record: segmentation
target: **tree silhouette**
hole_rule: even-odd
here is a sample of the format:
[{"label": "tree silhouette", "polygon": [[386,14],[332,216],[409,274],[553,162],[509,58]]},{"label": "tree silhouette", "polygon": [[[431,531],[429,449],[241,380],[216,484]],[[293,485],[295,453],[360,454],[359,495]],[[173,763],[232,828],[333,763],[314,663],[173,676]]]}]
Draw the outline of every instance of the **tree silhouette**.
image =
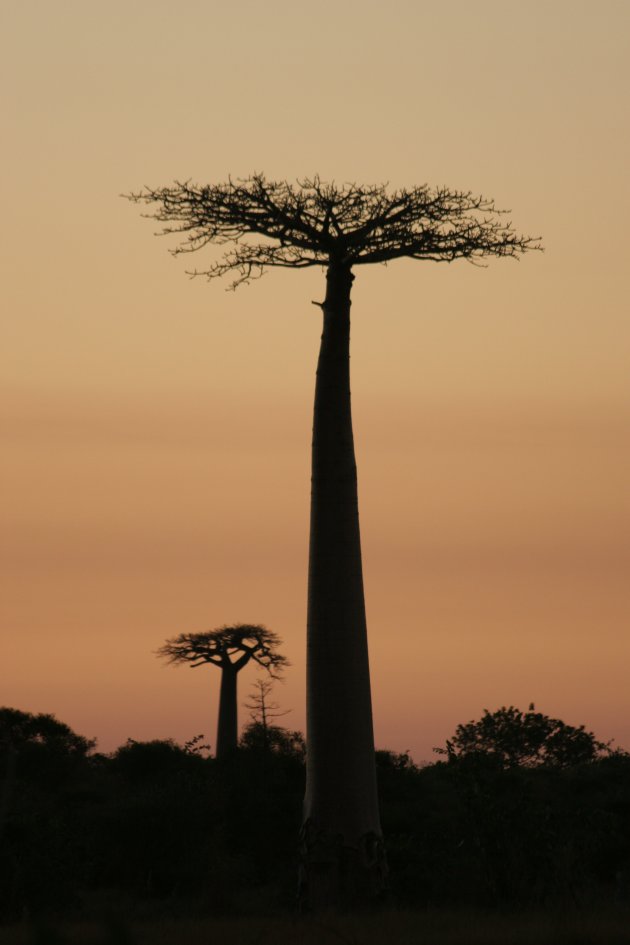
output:
[{"label": "tree silhouette", "polygon": [[317,177],[294,184],[267,181],[262,174],[205,187],[185,182],[132,194],[129,199],[155,207],[150,216],[164,224],[162,232],[181,238],[173,253],[193,253],[212,243],[225,247],[223,255],[204,271],[208,279],[230,275],[232,288],[259,277],[270,267],[304,268],[318,265],[326,268],[326,296],[322,303],[323,331],[317,370],[313,428],[307,650],[307,778],[302,835],[302,884],[304,900],[314,908],[379,895],[386,885],[386,869],[378,807],[357,495],[357,481],[351,415],[349,367],[350,297],[355,267],[402,258],[448,262],[461,258],[480,264],[487,256],[515,257],[539,246],[533,238],[519,236],[491,200],[465,192],[422,186],[388,192],[386,187],[326,184]]},{"label": "tree silhouette", "polygon": [[41,713],[35,714],[8,707],[0,707],[0,753],[10,748],[20,753],[32,751],[72,759],[84,759],[95,746],[97,741],[77,734],[67,725],[57,719],[54,715]]},{"label": "tree silhouette", "polygon": [[513,706],[502,707],[491,713],[486,709],[481,719],[458,725],[453,737],[447,740],[445,747],[433,749],[439,754],[445,755],[451,762],[463,759],[479,759],[491,762],[502,768],[551,766],[564,767],[591,762],[599,758],[613,753],[608,743],[599,742],[583,725],[575,727],[536,711],[532,702],[526,714]]},{"label": "tree silhouette", "polygon": [[195,633],[183,633],[167,641],[157,652],[159,656],[176,665],[186,663],[193,668],[206,664],[218,665],[221,670],[221,682],[217,731],[216,758],[223,760],[237,748],[237,675],[251,660],[262,667],[272,676],[277,676],[288,663],[288,659],[277,652],[277,648],[282,642],[279,636],[262,625],[240,625],[226,626],[210,631]]},{"label": "tree silhouette", "polygon": [[4,706],[0,708],[0,834],[3,829],[17,777],[28,776],[34,773],[50,785],[60,782],[85,765],[96,744],[96,740],[76,734],[70,727],[51,714],[40,713],[35,714]]},{"label": "tree silhouette", "polygon": [[248,702],[244,703],[245,707],[250,710],[251,727],[254,726],[257,733],[259,733],[263,748],[267,748],[269,744],[269,734],[270,728],[275,727],[274,720],[285,715],[289,714],[290,710],[280,710],[279,703],[269,701],[269,697],[273,688],[274,681],[270,679],[257,679],[252,687],[254,691],[250,696]]}]

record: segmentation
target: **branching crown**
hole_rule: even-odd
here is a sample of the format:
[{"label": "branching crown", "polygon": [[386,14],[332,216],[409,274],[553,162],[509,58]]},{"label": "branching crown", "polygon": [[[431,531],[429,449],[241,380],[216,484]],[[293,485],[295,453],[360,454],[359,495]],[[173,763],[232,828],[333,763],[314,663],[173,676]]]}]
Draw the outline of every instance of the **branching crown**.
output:
[{"label": "branching crown", "polygon": [[365,186],[322,182],[317,176],[297,183],[267,181],[261,173],[245,179],[231,180],[224,184],[201,186],[179,181],[170,187],[143,190],[127,196],[135,202],[158,206],[149,216],[165,224],[160,234],[178,234],[182,240],[172,253],[192,253],[212,243],[227,247],[222,258],[201,273],[211,278],[232,274],[232,288],[261,276],[268,267],[302,268],[317,265],[355,265],[386,262],[403,257],[448,263],[460,257],[478,263],[486,256],[516,257],[530,249],[541,249],[537,239],[519,236],[490,199],[467,192],[423,186],[389,192],[384,185]]}]

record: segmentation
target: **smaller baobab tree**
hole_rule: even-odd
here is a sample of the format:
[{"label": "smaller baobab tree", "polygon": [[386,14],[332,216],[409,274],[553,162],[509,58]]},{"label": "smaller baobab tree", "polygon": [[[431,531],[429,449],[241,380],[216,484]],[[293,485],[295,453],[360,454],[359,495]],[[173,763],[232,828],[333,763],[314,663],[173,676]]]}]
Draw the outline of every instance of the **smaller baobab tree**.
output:
[{"label": "smaller baobab tree", "polygon": [[195,633],[183,633],[166,641],[156,653],[171,664],[180,665],[186,663],[192,668],[211,663],[221,668],[221,680],[216,747],[216,759],[224,759],[237,748],[237,675],[251,661],[266,670],[271,677],[277,678],[290,662],[276,649],[283,643],[279,636],[262,625],[239,624],[232,626],[224,626],[214,630]]}]

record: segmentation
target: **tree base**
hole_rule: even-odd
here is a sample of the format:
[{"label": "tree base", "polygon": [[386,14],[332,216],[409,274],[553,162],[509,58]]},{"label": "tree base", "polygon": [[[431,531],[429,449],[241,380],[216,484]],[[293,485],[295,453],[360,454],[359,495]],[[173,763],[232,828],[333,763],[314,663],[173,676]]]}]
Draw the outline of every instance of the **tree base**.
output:
[{"label": "tree base", "polygon": [[326,911],[342,911],[373,906],[383,901],[387,893],[388,868],[382,836],[372,832],[366,833],[351,845],[340,835],[334,835],[324,829],[318,828],[308,819],[303,826],[300,837],[300,851],[301,857],[298,894],[300,907],[303,911],[319,912]]}]

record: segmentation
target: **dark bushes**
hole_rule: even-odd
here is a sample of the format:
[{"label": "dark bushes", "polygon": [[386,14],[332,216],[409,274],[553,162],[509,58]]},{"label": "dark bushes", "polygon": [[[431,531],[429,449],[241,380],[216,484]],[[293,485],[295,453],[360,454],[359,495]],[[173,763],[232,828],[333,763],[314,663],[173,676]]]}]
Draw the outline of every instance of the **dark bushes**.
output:
[{"label": "dark bushes", "polygon": [[[228,914],[293,909],[298,861],[298,836],[304,787],[303,742],[294,734],[247,732],[235,756],[221,763],[169,741],[129,742],[109,757],[92,753],[89,742],[52,726],[37,732],[6,711],[1,717],[13,735],[0,741],[0,769],[6,805],[0,849],[0,916],[5,919],[56,912],[83,914],[99,895],[134,903],[160,902],[163,909]],[[477,905],[542,906],[613,899],[626,889],[620,881],[630,866],[630,757],[615,755],[575,766],[503,767],[478,754],[417,768],[407,754],[376,753],[383,818],[395,902],[406,907]]]}]

